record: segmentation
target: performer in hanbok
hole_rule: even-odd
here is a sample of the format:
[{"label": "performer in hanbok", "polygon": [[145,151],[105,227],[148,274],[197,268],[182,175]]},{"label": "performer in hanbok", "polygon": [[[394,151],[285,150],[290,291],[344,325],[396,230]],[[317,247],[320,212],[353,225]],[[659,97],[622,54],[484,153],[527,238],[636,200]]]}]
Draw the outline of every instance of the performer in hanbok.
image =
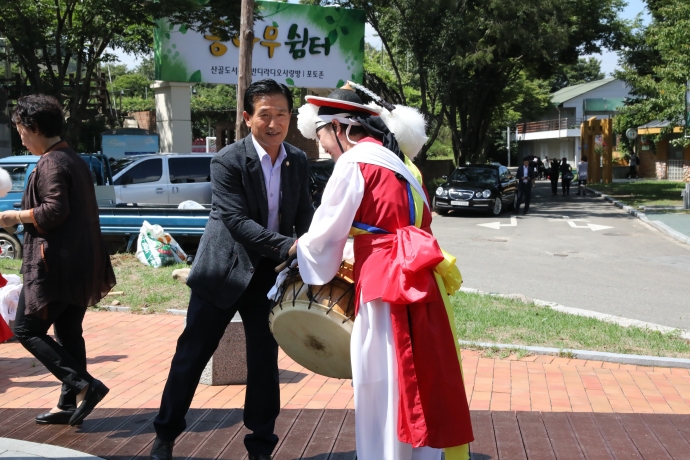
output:
[{"label": "performer in hanbok", "polygon": [[408,157],[414,157],[426,141],[424,118],[416,109],[391,105],[379,99],[377,104],[363,105],[360,97],[348,86],[323,97],[307,96],[307,103],[299,111],[298,126],[304,137],[316,139],[336,163],[308,232],[290,250],[297,253],[300,274],[305,283],[316,285],[326,284],[333,278],[341,263],[348,236],[354,236],[354,272],[356,287],[356,313],[351,341],[351,359],[355,402],[357,455],[359,460],[440,460],[444,448],[446,460],[468,460],[468,444],[473,437],[452,310],[447,297],[460,287],[461,279],[454,258],[441,250],[430,229],[431,216],[427,194],[423,187],[420,173]]}]

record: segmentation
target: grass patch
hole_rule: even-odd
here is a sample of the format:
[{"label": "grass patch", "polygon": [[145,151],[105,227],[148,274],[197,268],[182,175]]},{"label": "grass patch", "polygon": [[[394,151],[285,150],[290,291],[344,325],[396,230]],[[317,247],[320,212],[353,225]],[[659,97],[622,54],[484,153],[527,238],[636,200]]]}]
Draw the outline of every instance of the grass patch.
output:
[{"label": "grass patch", "polygon": [[21,268],[22,260],[1,258],[0,261],[0,273],[5,274],[13,274],[18,275]]},{"label": "grass patch", "polygon": [[[666,334],[635,327],[624,327],[594,319],[567,314],[533,304],[526,304],[518,300],[459,292],[452,298],[458,335],[461,340],[519,345],[527,345],[551,347],[561,349],[580,349],[630,354],[690,358],[690,342],[681,338],[678,334]],[[493,350],[498,357],[502,353],[509,355],[516,350]]]},{"label": "grass patch", "polygon": [[147,313],[163,312],[167,309],[187,309],[189,300],[189,288],[184,284],[172,279],[172,271],[179,268],[186,268],[185,263],[156,269],[142,265],[134,254],[117,254],[110,257],[116,276],[117,284],[112,291],[124,291],[123,295],[105,297],[97,307],[110,306],[113,300],[118,300],[122,306],[131,307],[133,312],[141,312],[144,307]]},{"label": "grass patch", "polygon": [[650,180],[646,181],[638,181],[625,183],[619,182],[608,184],[594,184],[589,187],[594,189],[628,205],[633,207],[644,206],[682,206],[682,201],[681,192],[685,187],[685,183],[672,181],[658,180]]}]

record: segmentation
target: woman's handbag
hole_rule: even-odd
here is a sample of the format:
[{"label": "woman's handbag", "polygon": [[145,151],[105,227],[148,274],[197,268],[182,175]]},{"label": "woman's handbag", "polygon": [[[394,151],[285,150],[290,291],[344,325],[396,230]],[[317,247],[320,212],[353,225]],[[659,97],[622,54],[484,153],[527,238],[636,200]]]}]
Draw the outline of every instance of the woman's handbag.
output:
[{"label": "woman's handbag", "polygon": [[562,179],[568,181],[572,181],[574,177],[572,171],[566,171],[568,172],[564,172],[562,176]]}]

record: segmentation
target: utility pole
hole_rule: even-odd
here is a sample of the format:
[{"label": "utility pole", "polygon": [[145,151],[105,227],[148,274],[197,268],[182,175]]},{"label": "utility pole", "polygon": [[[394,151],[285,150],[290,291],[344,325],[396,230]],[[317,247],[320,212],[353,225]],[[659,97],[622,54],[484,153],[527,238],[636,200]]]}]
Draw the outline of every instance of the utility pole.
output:
[{"label": "utility pole", "polygon": [[241,20],[239,37],[240,43],[239,66],[237,92],[237,109],[236,118],[235,141],[238,141],[246,136],[250,132],[243,119],[244,105],[243,97],[246,90],[251,85],[252,75],[252,52],[254,40],[253,23],[254,0],[242,0],[241,7]]}]

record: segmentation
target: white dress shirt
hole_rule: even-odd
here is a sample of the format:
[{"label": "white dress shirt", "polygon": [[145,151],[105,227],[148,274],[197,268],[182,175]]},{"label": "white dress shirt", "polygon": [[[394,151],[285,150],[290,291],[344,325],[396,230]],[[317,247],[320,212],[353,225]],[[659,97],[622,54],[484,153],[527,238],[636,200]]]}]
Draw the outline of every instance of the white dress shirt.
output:
[{"label": "white dress shirt", "polygon": [[252,135],[252,140],[259,157],[262,168],[266,193],[268,202],[268,222],[267,229],[274,232],[279,232],[279,225],[281,190],[281,166],[283,161],[287,155],[283,144],[281,144],[280,150],[277,159],[273,165],[270,157]]}]

